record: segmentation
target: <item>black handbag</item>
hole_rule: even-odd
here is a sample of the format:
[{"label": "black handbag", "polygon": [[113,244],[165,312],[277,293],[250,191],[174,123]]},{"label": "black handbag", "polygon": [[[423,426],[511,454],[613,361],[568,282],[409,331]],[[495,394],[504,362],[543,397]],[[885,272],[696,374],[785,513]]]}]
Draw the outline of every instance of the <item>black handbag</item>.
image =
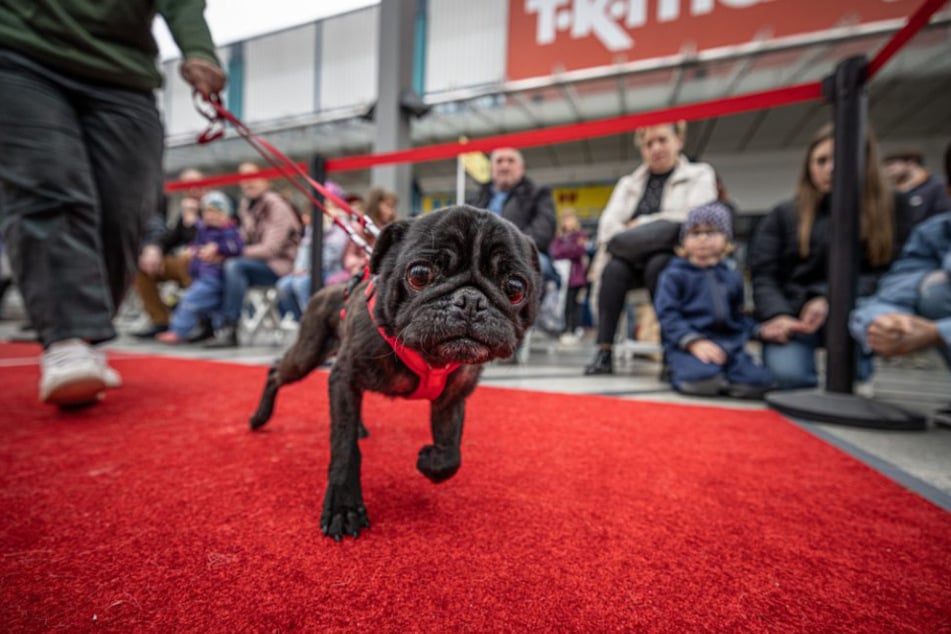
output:
[{"label": "black handbag", "polygon": [[667,220],[659,220],[631,228],[617,234],[607,242],[607,251],[613,256],[634,265],[643,265],[652,255],[663,252],[672,252],[679,241],[680,223]]}]

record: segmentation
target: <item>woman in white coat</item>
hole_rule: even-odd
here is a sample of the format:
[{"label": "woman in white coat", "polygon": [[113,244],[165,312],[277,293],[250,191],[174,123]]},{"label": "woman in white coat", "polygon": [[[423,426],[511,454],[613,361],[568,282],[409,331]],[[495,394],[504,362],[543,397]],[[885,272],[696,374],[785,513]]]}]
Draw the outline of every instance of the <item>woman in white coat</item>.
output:
[{"label": "woman in white coat", "polygon": [[[708,164],[690,162],[682,153],[687,125],[683,121],[638,129],[633,140],[640,151],[643,162],[633,173],[620,179],[599,221],[597,238],[598,250],[589,273],[598,310],[598,351],[592,363],[585,368],[585,374],[613,374],[612,345],[627,291],[645,286],[652,295],[660,274],[672,256],[679,228],[690,209],[711,202],[717,198],[716,178],[712,167]],[[612,245],[613,257],[607,246],[612,238],[619,238]],[[628,244],[629,252],[622,254],[623,242]]]}]

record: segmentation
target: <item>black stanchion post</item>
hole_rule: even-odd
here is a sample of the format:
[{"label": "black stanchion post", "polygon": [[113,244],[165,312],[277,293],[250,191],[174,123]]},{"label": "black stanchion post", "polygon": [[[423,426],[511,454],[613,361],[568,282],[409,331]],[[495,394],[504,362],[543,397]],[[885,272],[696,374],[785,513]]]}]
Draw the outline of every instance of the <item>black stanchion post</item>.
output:
[{"label": "black stanchion post", "polygon": [[827,369],[826,387],[830,393],[852,394],[855,375],[855,345],[848,329],[849,312],[855,304],[860,243],[859,238],[861,209],[866,157],[865,149],[867,106],[865,87],[867,62],[864,56],[855,56],[840,62],[835,73],[823,81],[823,90],[827,100],[835,104],[834,126],[835,130],[833,186],[831,196],[830,248],[829,253],[828,286],[829,312],[826,327]]},{"label": "black stanchion post", "polygon": [[823,81],[824,95],[834,105],[835,135],[833,186],[831,196],[831,210],[828,288],[829,312],[825,328],[827,358],[826,390],[804,390],[770,393],[766,399],[769,405],[787,415],[808,420],[861,427],[885,429],[920,430],[926,427],[925,418],[892,405],[853,395],[853,384],[855,377],[855,345],[848,328],[849,315],[855,304],[860,253],[859,235],[865,162],[867,99],[865,93],[867,62],[863,55],[842,60],[834,74]]},{"label": "black stanchion post", "polygon": [[[322,287],[323,274],[322,265],[323,225],[323,211],[312,204],[311,215],[311,238],[310,269],[311,275],[310,292],[311,296]],[[320,183],[326,183],[325,159],[321,156],[315,155],[310,162],[309,176]],[[325,202],[324,196],[320,192],[312,191],[319,201]]]}]

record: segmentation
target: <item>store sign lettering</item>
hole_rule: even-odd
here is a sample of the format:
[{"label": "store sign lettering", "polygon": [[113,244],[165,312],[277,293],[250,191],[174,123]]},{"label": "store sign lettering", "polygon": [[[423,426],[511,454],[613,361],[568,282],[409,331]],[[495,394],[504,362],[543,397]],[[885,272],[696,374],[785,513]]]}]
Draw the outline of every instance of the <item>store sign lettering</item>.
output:
[{"label": "store sign lettering", "polygon": [[683,10],[694,16],[702,16],[712,13],[718,5],[728,8],[741,9],[772,1],[768,0],[655,0],[651,2],[647,0],[525,0],[525,12],[537,18],[536,41],[537,45],[546,45],[554,43],[559,32],[568,33],[572,39],[596,37],[608,51],[620,51],[629,49],[635,45],[635,39],[629,31],[643,27],[647,24],[649,9],[653,8],[657,23],[673,22],[679,19]]}]

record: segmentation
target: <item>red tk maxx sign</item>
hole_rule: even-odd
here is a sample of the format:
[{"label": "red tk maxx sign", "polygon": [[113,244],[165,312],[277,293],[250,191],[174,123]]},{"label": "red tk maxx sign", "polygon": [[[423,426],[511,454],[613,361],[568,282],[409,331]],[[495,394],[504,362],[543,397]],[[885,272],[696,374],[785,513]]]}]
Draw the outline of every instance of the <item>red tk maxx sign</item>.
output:
[{"label": "red tk maxx sign", "polygon": [[687,47],[697,50],[746,43],[765,33],[777,37],[821,31],[839,26],[908,17],[921,4],[921,0],[510,0],[507,71],[508,80],[548,75],[554,72],[594,67],[677,54]]}]

